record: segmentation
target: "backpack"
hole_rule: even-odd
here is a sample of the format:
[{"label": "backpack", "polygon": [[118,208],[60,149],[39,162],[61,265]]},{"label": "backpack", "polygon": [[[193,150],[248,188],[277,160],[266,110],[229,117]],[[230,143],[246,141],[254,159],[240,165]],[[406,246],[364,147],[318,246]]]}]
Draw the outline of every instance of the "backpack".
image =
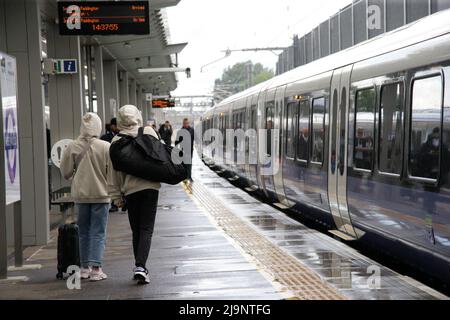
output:
[{"label": "backpack", "polygon": [[187,171],[184,164],[175,164],[172,160],[171,156],[173,147],[166,145],[156,138],[150,135],[143,134],[144,128],[140,126],[138,134],[135,138],[127,135],[118,134],[121,138],[110,145],[110,156],[113,167],[116,171],[120,171],[149,181],[165,183],[173,185],[177,184],[187,178]]}]

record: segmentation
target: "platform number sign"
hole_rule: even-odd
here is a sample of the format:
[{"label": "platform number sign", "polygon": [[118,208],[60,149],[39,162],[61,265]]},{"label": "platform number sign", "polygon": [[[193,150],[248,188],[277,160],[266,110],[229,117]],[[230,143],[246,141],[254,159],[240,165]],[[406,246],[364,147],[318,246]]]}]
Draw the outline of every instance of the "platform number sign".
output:
[{"label": "platform number sign", "polygon": [[59,30],[61,35],[124,35],[128,34],[143,35],[150,34],[149,10],[149,1],[58,1]]}]

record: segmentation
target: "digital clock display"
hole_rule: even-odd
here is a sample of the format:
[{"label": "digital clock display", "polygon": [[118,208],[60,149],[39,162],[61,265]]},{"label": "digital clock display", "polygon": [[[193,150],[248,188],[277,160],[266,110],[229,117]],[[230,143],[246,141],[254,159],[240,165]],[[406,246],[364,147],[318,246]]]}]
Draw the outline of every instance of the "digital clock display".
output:
[{"label": "digital clock display", "polygon": [[61,35],[124,35],[129,34],[142,35],[150,33],[149,12],[149,1],[144,1],[58,1],[59,29]]}]

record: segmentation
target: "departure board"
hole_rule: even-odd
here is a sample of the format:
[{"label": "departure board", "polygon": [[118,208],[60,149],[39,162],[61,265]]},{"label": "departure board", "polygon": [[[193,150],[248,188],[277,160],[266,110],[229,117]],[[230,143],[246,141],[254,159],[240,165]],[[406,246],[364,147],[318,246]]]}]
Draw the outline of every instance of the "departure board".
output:
[{"label": "departure board", "polygon": [[175,101],[172,99],[153,99],[152,102],[152,108],[157,108],[155,109],[164,108],[171,108],[175,107]]},{"label": "departure board", "polygon": [[149,12],[149,1],[58,1],[59,30],[61,35],[125,35],[129,34],[142,35],[150,33]]}]

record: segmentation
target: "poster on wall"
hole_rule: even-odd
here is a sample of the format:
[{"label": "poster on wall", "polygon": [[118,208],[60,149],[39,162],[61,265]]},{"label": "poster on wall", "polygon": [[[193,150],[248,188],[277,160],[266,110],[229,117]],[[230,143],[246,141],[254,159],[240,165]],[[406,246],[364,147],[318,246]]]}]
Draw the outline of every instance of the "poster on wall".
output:
[{"label": "poster on wall", "polygon": [[17,112],[16,63],[15,58],[0,52],[0,78],[1,100],[2,111],[3,131],[5,165],[5,177],[6,205],[11,204],[20,200],[20,179],[19,156],[19,140],[18,129]]}]

